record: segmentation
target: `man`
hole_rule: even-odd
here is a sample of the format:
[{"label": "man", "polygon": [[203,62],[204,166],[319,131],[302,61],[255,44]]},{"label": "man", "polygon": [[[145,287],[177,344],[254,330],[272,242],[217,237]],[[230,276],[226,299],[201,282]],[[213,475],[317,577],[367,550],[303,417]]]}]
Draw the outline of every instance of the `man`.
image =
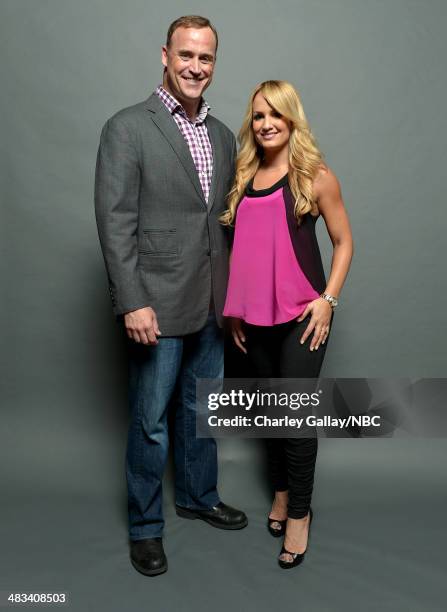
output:
[{"label": "man", "polygon": [[239,529],[247,525],[245,513],[221,503],[217,491],[217,458],[215,440],[195,437],[195,386],[197,378],[223,377],[222,313],[226,289],[228,258],[228,242],[225,230],[217,219],[225,208],[225,197],[232,183],[236,150],[234,136],[227,127],[208,113],[209,107],[201,96],[212,81],[218,40],[214,27],[204,17],[188,16],[176,20],[169,28],[166,45],[162,47],[163,83],[146,101],[120,111],[107,121],[102,131],[96,170],[95,201],[98,230],[107,271],[114,314],[123,318],[129,346],[130,382],[129,396],[131,413],[126,464],[131,560],[136,569],[146,575],[157,575],[167,570],[167,561],[163,550],[162,479],[168,452],[167,414],[169,405],[175,407],[175,436],[174,443],[176,511],[179,516],[190,519],[199,518],[218,528]]}]

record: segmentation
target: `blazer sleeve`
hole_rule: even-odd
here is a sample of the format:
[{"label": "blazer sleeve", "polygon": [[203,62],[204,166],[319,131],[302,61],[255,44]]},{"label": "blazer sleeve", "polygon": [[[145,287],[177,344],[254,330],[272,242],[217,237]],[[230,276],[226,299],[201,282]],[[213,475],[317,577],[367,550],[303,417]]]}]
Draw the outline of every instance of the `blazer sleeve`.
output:
[{"label": "blazer sleeve", "polygon": [[138,256],[137,235],[140,180],[140,170],[137,153],[128,127],[120,120],[114,117],[108,120],[102,130],[97,158],[95,178],[95,211],[99,238],[107,272],[114,315],[120,315],[148,305],[137,267]]}]

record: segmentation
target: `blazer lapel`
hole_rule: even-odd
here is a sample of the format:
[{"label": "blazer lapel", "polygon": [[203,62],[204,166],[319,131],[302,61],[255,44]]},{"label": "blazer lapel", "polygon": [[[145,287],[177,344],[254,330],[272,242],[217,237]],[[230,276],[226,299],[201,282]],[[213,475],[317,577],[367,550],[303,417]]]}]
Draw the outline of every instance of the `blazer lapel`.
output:
[{"label": "blazer lapel", "polygon": [[169,143],[181,162],[202,201],[204,206],[207,206],[194,162],[187,144],[174,119],[156,94],[152,94],[147,101],[147,107],[151,114],[152,119]]},{"label": "blazer lapel", "polygon": [[211,118],[207,117],[206,123],[212,147],[213,155],[213,171],[208,202],[208,208],[210,211],[214,203],[214,202],[220,177],[222,173],[221,171],[224,162],[223,155],[222,144],[219,131],[212,117]]}]

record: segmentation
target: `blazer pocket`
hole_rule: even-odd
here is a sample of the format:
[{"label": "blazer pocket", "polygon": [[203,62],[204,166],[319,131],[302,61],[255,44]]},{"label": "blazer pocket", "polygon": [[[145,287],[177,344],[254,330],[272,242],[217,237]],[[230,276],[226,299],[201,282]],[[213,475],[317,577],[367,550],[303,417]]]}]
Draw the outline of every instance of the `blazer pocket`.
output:
[{"label": "blazer pocket", "polygon": [[139,253],[143,255],[165,256],[172,255],[178,255],[179,250],[178,249],[176,229],[145,229],[143,232],[144,239],[140,245]]}]

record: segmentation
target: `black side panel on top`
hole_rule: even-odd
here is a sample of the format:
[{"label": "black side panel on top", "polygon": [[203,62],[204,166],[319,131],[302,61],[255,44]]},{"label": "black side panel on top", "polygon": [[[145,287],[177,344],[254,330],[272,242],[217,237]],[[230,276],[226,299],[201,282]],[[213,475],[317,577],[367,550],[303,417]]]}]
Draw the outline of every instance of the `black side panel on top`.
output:
[{"label": "black side panel on top", "polygon": [[298,227],[294,213],[294,199],[288,184],[283,189],[283,193],[286,210],[287,221],[290,235],[295,254],[299,265],[312,286],[318,293],[322,293],[326,286],[325,276],[320,251],[315,231],[316,218],[309,213],[303,216],[300,224]]}]

